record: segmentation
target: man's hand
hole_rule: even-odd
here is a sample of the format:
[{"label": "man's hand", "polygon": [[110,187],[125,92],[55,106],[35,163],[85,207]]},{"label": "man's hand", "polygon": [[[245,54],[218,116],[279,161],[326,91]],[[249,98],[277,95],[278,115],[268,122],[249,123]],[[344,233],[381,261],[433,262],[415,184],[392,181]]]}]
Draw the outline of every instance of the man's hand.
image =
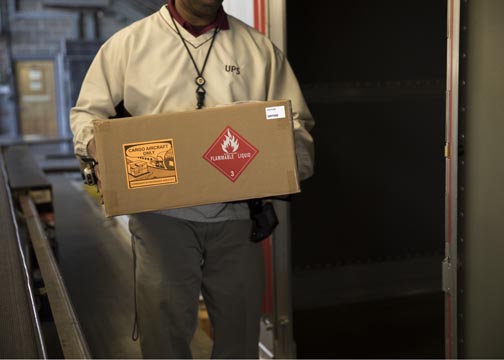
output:
[{"label": "man's hand", "polygon": [[91,158],[96,159],[96,148],[95,139],[93,138],[88,142],[87,147],[88,156]]},{"label": "man's hand", "polygon": [[[99,168],[99,164],[96,162],[94,169],[96,180],[97,189],[100,195],[102,205],[104,203],[101,188],[101,184]],[[94,138],[93,138],[88,142],[87,147],[88,156],[96,160],[96,146]]]}]

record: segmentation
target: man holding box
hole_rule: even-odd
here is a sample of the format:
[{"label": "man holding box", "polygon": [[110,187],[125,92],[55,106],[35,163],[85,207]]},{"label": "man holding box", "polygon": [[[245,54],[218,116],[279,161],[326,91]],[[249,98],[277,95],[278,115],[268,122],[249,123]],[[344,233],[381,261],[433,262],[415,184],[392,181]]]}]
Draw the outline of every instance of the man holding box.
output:
[{"label": "man holding box", "polygon": [[[119,103],[132,116],[191,110],[243,101],[259,101],[288,99],[292,102],[295,140],[299,179],[304,180],[312,175],[314,159],[313,139],[310,134],[314,121],[302,95],[296,78],[285,56],[270,40],[254,29],[224,12],[221,0],[170,0],[159,11],[120,30],[100,48],[84,79],[77,103],[71,110],[70,120],[76,155],[93,158],[95,154],[92,120],[116,117]],[[252,222],[248,202],[231,202],[149,212],[130,215],[129,223],[136,260],[136,282],[138,327],[143,357],[148,358],[191,358],[190,343],[197,325],[199,294],[203,294],[212,325],[213,343],[212,358],[257,358],[264,279],[264,266],[260,243],[251,241]],[[99,188],[99,163],[96,167]]]}]

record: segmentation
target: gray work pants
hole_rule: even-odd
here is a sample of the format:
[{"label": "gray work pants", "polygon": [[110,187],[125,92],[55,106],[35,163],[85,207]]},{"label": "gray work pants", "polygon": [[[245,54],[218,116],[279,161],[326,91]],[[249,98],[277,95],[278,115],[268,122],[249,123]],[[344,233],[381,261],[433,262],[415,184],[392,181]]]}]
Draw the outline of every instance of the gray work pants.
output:
[{"label": "gray work pants", "polygon": [[192,358],[190,344],[198,323],[199,295],[201,290],[208,311],[213,333],[212,358],[258,358],[258,347],[262,299],[264,287],[264,265],[261,244],[250,242],[251,220],[240,220],[208,223],[187,221],[157,214],[145,214],[131,215],[129,225],[134,243],[137,264],[136,276],[138,327],[143,358]]}]

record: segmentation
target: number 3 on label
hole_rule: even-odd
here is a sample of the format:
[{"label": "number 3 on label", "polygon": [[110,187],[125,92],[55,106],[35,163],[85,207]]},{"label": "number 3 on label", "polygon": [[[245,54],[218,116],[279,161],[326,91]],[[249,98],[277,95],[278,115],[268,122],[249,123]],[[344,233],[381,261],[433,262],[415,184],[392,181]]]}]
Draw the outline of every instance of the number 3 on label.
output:
[{"label": "number 3 on label", "polygon": [[235,176],[234,170],[231,170],[230,172],[230,176],[233,177]]}]

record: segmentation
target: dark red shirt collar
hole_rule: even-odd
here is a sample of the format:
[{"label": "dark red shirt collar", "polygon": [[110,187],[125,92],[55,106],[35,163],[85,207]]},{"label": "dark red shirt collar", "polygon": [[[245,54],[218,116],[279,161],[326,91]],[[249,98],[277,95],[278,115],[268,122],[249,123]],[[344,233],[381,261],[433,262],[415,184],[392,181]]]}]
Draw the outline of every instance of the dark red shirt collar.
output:
[{"label": "dark red shirt collar", "polygon": [[168,0],[168,9],[172,15],[175,20],[194,36],[197,37],[202,34],[216,27],[223,30],[229,30],[229,25],[227,15],[224,10],[222,6],[219,9],[215,21],[212,23],[203,27],[193,25],[183,19],[177,11],[174,5],[174,0]]}]

